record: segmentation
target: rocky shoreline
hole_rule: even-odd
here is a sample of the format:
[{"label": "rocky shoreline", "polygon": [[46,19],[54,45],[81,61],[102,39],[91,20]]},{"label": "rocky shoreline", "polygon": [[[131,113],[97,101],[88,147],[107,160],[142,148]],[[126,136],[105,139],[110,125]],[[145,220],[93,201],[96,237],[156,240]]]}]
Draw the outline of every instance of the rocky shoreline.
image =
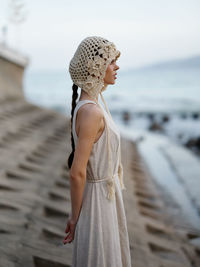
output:
[{"label": "rocky shoreline", "polygon": [[126,111],[120,112],[113,109],[113,114],[115,115],[115,119],[121,122],[124,126],[128,126],[134,129],[143,130],[153,133],[158,133],[168,137],[173,141],[189,149],[199,157],[200,155],[200,134],[199,136],[200,128],[200,111],[170,111],[166,112],[162,111],[153,111],[155,112],[147,111],[138,111],[132,112]]}]

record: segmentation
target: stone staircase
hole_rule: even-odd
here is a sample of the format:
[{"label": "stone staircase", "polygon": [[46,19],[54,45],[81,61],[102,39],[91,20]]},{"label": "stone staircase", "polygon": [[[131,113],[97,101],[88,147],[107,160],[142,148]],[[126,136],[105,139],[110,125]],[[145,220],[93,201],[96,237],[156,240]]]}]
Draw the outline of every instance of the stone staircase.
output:
[{"label": "stone staircase", "polygon": [[4,267],[17,266],[35,267],[40,266],[70,266],[72,249],[72,245],[66,245],[62,248],[57,245],[64,239],[64,234],[67,219],[70,211],[70,197],[67,161],[68,153],[70,150],[70,139],[68,134],[70,125],[68,120],[63,116],[53,111],[47,109],[43,109],[22,100],[12,101],[7,100],[0,104],[0,215],[0,266]]}]

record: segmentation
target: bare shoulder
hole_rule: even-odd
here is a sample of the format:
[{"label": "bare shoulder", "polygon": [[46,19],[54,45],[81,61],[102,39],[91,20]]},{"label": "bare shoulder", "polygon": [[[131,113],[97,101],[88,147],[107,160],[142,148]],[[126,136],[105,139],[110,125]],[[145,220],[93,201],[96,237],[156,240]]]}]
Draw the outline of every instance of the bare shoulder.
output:
[{"label": "bare shoulder", "polygon": [[93,103],[88,103],[86,104],[85,104],[79,108],[77,116],[78,116],[77,121],[77,135],[80,137],[84,135],[86,136],[87,134],[87,138],[91,138],[88,136],[92,136],[92,139],[102,127],[103,117],[104,115],[102,109],[97,105]]},{"label": "bare shoulder", "polygon": [[87,103],[80,107],[78,111],[79,114],[78,114],[80,121],[91,121],[91,123],[94,123],[94,121],[98,121],[102,119],[103,115],[103,112],[99,106],[95,104],[91,103]]}]

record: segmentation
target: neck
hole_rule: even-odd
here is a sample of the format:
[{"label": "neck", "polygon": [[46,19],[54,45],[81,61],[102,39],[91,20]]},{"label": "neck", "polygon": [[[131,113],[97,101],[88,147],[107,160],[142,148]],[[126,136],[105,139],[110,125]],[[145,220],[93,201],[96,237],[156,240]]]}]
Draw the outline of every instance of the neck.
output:
[{"label": "neck", "polygon": [[95,99],[93,98],[88,94],[84,91],[82,89],[81,92],[79,100],[87,100],[85,99],[89,100],[93,100],[97,102],[98,102],[98,95]]},{"label": "neck", "polygon": [[[90,100],[97,102],[98,104],[98,99],[99,95],[98,93],[97,97],[93,98],[86,92],[85,91],[81,89],[81,92],[79,100],[87,100],[85,99]],[[101,91],[102,92],[107,89],[108,84],[103,83],[105,84],[104,85]]]}]

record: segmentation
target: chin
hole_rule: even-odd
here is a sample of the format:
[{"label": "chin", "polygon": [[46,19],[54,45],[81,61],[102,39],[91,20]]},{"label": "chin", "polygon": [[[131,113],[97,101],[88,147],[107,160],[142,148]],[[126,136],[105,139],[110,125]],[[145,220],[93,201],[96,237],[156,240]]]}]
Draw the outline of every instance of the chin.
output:
[{"label": "chin", "polygon": [[109,85],[115,84],[115,78],[113,81],[113,79],[109,81],[108,84]]}]

